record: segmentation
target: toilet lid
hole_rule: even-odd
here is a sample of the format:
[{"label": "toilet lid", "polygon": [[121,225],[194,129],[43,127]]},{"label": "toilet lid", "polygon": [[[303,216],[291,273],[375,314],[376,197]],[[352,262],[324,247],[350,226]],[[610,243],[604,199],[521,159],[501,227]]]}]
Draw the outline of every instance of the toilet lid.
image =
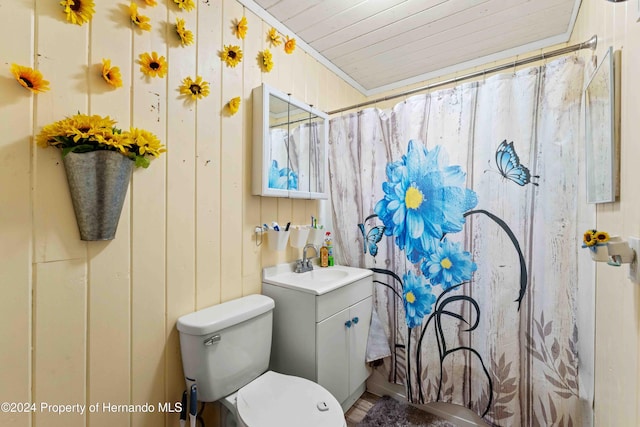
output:
[{"label": "toilet lid", "polygon": [[341,407],[337,400],[325,389],[314,382],[298,377],[280,374],[272,371],[268,371],[238,391],[236,404],[238,415],[247,427],[345,427],[345,418]]}]

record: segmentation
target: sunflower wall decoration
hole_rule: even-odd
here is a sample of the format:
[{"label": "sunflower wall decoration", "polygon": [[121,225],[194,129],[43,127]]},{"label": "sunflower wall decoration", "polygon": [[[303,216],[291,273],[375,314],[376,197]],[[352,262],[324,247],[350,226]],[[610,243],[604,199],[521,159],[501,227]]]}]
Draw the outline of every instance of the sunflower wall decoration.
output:
[{"label": "sunflower wall decoration", "polygon": [[232,68],[236,66],[241,62],[243,55],[242,51],[239,46],[233,45],[225,45],[223,50],[220,54],[221,59],[225,62],[227,66]]},{"label": "sunflower wall decoration", "polygon": [[185,46],[193,44],[194,38],[193,32],[185,28],[185,20],[181,18],[176,18],[176,23],[175,28],[178,35],[180,39],[182,46]]},{"label": "sunflower wall decoration", "polygon": [[146,16],[138,14],[137,8],[137,4],[132,1],[129,7],[130,15],[130,19],[132,23],[142,30],[147,31],[151,31],[150,18]]},{"label": "sunflower wall decoration", "polygon": [[270,72],[273,68],[274,65],[273,61],[273,57],[269,49],[265,49],[264,51],[259,52],[258,56],[260,68],[265,72]]},{"label": "sunflower wall decoration", "polygon": [[41,93],[49,90],[49,82],[44,79],[40,71],[34,69],[29,67],[19,65],[15,63],[11,65],[11,71],[16,80],[19,84],[33,93]]},{"label": "sunflower wall decoration", "polygon": [[189,11],[193,10],[195,8],[195,4],[194,0],[173,0],[175,4],[177,4],[180,9],[188,12]]},{"label": "sunflower wall decoration", "polygon": [[228,102],[227,107],[230,113],[230,115],[234,115],[238,112],[241,102],[241,98],[239,97],[234,97]]},{"label": "sunflower wall decoration", "polygon": [[244,39],[248,30],[248,26],[247,22],[246,17],[243,16],[240,20],[236,20],[234,24],[234,33],[238,39]]},{"label": "sunflower wall decoration", "polygon": [[180,89],[181,94],[186,96],[193,100],[201,99],[209,95],[210,92],[209,83],[203,80],[201,76],[196,76],[196,80],[192,80],[191,77],[186,77],[182,82]]},{"label": "sunflower wall decoration", "polygon": [[284,49],[287,54],[292,54],[296,47],[296,42],[295,38],[289,38],[289,36],[286,36],[285,44],[284,45]]},{"label": "sunflower wall decoration", "polygon": [[116,66],[112,67],[110,59],[102,59],[102,76],[107,83],[115,88],[121,87],[123,84],[120,69]]},{"label": "sunflower wall decoration", "polygon": [[163,78],[167,74],[168,66],[166,60],[164,56],[158,56],[157,52],[153,51],[151,55],[148,53],[144,53],[139,55],[139,61],[141,65],[140,69],[142,73],[149,77],[158,77]]},{"label": "sunflower wall decoration", "polygon": [[282,40],[276,29],[276,28],[273,27],[268,31],[267,36],[267,41],[270,43],[271,47],[276,47],[282,44]]},{"label": "sunflower wall decoration", "polygon": [[95,5],[93,0],[62,0],[59,4],[64,7],[64,12],[66,15],[66,20],[74,24],[81,25],[91,20],[95,11]]}]

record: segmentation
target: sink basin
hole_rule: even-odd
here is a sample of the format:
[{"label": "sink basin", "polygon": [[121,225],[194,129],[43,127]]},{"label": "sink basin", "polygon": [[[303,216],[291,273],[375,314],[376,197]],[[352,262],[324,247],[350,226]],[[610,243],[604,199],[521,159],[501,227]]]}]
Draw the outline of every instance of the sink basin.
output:
[{"label": "sink basin", "polygon": [[303,273],[291,273],[292,275],[291,279],[294,280],[299,279],[297,280],[313,281],[318,282],[335,281],[343,278],[349,275],[349,272],[343,270],[331,269],[325,268],[327,269],[316,269]]},{"label": "sink basin", "polygon": [[268,267],[263,270],[263,282],[270,284],[303,291],[320,295],[374,274],[370,270],[344,266],[335,266],[322,268],[315,265],[313,270],[302,273],[295,273],[293,270],[295,264],[282,264],[271,267]]}]

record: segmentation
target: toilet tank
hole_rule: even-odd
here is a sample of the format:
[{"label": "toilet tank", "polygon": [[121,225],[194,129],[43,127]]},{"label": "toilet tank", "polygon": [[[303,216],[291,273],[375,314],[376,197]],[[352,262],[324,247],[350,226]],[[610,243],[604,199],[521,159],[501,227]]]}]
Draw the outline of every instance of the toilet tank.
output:
[{"label": "toilet tank", "polygon": [[212,306],[180,317],[177,322],[177,328],[179,332],[183,369],[185,377],[196,381],[199,401],[208,402],[215,401],[232,393],[254,380],[268,369],[271,346],[273,309],[275,305],[273,300],[267,296],[255,294]]}]

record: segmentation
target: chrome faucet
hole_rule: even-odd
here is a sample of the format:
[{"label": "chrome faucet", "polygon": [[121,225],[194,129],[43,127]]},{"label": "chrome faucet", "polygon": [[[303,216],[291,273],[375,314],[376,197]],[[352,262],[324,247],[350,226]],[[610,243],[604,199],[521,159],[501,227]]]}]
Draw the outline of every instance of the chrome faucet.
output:
[{"label": "chrome faucet", "polygon": [[313,265],[311,262],[310,258],[307,257],[307,249],[314,249],[315,255],[313,256],[318,256],[318,250],[313,244],[309,243],[304,246],[303,253],[303,258],[296,261],[295,272],[297,273],[301,273],[313,270]]}]

